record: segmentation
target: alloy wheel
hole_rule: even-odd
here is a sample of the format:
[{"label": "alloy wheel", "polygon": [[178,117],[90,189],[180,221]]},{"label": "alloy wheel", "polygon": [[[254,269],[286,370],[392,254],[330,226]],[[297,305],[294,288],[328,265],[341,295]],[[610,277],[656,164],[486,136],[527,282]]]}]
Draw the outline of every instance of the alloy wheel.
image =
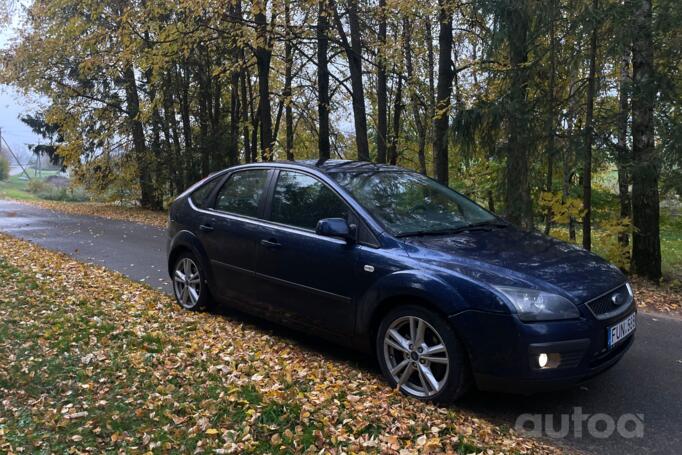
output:
[{"label": "alloy wheel", "polygon": [[449,372],[449,360],[447,347],[434,327],[424,320],[415,316],[403,316],[392,322],[385,334],[383,344],[384,357],[389,373],[398,386],[406,393],[422,398],[428,398],[437,394],[444,388]]},{"label": "alloy wheel", "polygon": [[201,295],[201,278],[199,270],[196,264],[192,259],[185,257],[180,260],[176,265],[174,275],[174,287],[175,295],[179,303],[186,309],[193,309],[197,304]]}]

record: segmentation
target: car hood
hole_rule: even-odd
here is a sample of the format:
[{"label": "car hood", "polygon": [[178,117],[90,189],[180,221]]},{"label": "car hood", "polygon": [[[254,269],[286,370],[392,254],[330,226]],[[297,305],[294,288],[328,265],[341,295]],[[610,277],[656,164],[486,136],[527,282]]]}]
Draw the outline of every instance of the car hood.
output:
[{"label": "car hood", "polygon": [[411,257],[462,273],[495,284],[524,286],[528,284],[549,291],[561,290],[579,304],[604,293],[625,282],[625,277],[619,269],[598,256],[575,245],[563,242],[534,231],[524,231],[511,226],[501,228],[466,231],[454,235],[409,237],[403,239],[407,252]]}]

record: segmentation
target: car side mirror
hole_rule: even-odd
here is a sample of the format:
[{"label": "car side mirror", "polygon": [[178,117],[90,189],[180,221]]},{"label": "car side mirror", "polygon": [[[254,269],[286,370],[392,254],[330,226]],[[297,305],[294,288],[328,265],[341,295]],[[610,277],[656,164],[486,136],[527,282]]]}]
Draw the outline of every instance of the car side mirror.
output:
[{"label": "car side mirror", "polygon": [[341,238],[349,241],[353,241],[353,231],[345,219],[341,218],[326,218],[318,221],[316,228],[316,234],[323,236]]}]

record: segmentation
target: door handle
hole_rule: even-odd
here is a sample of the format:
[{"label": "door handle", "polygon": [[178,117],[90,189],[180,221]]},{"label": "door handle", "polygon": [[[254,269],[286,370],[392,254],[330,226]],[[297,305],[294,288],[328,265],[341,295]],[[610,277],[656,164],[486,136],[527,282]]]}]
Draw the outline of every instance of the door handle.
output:
[{"label": "door handle", "polygon": [[204,232],[210,232],[214,231],[214,227],[209,224],[203,224],[199,226],[199,229]]},{"label": "door handle", "polygon": [[264,239],[260,241],[261,245],[267,248],[280,248],[281,244],[274,239],[273,239],[268,240]]}]

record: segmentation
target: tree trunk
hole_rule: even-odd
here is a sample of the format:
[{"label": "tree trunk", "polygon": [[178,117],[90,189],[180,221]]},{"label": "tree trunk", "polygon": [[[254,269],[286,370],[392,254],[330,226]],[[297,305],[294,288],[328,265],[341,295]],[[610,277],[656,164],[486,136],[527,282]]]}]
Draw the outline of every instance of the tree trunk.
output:
[{"label": "tree trunk", "polygon": [[[398,147],[400,139],[403,107],[403,60],[404,56],[400,55],[393,71],[397,80],[395,81],[396,86],[393,103],[393,112],[392,127],[387,150],[388,160],[391,165],[396,165],[398,160]],[[395,39],[396,42],[402,38],[401,47],[404,51],[406,48],[406,40],[408,36],[408,30],[404,27],[401,36],[396,28]]]},{"label": "tree trunk", "polygon": [[[619,108],[618,129],[617,162],[620,214],[620,219],[629,219],[631,216],[631,203],[629,189],[629,169],[631,162],[627,141],[629,110],[628,90],[629,68],[629,45],[626,49],[621,60],[619,82]],[[629,234],[625,232],[619,236],[619,243],[624,247],[629,246]]]},{"label": "tree trunk", "polygon": [[633,154],[632,181],[633,246],[632,255],[632,272],[657,282],[662,277],[661,262],[659,216],[659,193],[658,189],[659,169],[659,157],[654,144],[654,106],[656,92],[654,66],[654,52],[652,30],[652,0],[637,0],[638,11],[634,14],[632,118]]},{"label": "tree trunk", "polygon": [[[211,109],[209,109],[210,117],[210,134],[208,143],[210,148],[211,162],[211,171],[215,171],[224,168],[226,164],[230,162],[229,146],[225,142],[225,137],[224,120],[222,102],[222,79],[210,77],[210,91]],[[214,62],[208,61],[212,66],[214,64],[220,66],[221,63],[219,59]]]},{"label": "tree trunk", "polygon": [[[230,133],[228,149],[228,165],[232,166],[239,163],[239,143],[240,103],[239,90],[240,72],[239,68],[240,62],[240,45],[238,41],[240,37],[239,33],[235,32],[235,34],[232,38],[231,50],[230,55],[232,68],[230,74]],[[230,5],[230,13],[235,17],[241,17],[240,6],[239,8],[236,2]]]},{"label": "tree trunk", "polygon": [[123,76],[125,87],[127,111],[127,122],[129,126],[133,142],[133,149],[138,170],[138,179],[140,187],[140,205],[145,208],[154,209],[160,209],[161,203],[155,197],[151,172],[150,160],[147,152],[143,126],[139,118],[140,108],[139,99],[134,70],[132,66],[128,65],[124,68]]},{"label": "tree trunk", "polygon": [[[547,193],[553,193],[553,177],[555,152],[556,126],[556,96],[555,92],[556,80],[556,35],[555,31],[556,11],[556,1],[552,0],[550,6],[551,10],[550,15],[550,76],[548,88],[549,104],[547,122],[547,161],[546,188]],[[544,231],[545,235],[550,235],[553,214],[550,206],[546,214],[545,227]]]},{"label": "tree trunk", "polygon": [[260,141],[261,157],[262,161],[271,161],[273,157],[274,146],[272,134],[272,123],[269,82],[270,74],[271,50],[266,17],[267,0],[256,0],[254,7],[255,12],[254,19],[258,36],[256,40],[256,48],[255,52],[258,77],[259,111],[260,131]]},{"label": "tree trunk", "polygon": [[174,186],[178,192],[182,191],[187,185],[187,170],[184,168],[182,160],[182,148],[180,141],[178,130],[178,125],[175,108],[173,102],[173,95],[171,91],[174,86],[172,76],[170,73],[166,79],[166,88],[164,91],[164,120],[165,124],[164,129],[166,131],[167,141],[172,142],[173,146],[174,157],[172,165],[174,169]]},{"label": "tree trunk", "polygon": [[210,156],[211,148],[209,144],[209,132],[210,116],[209,111],[211,108],[212,101],[210,86],[210,80],[207,74],[209,65],[206,61],[205,65],[200,64],[198,68],[197,75],[199,86],[199,135],[198,142],[200,150],[201,177],[206,177],[211,172],[210,163]]},{"label": "tree trunk", "polygon": [[328,36],[329,22],[328,18],[329,10],[327,0],[320,0],[318,4],[317,33],[317,55],[318,109],[319,124],[318,133],[318,152],[320,160],[330,159],[329,114],[330,101],[329,94],[329,78],[330,78],[328,66]]},{"label": "tree trunk", "polygon": [[[251,77],[247,68],[245,72],[246,89],[249,102],[248,101],[251,123],[251,139],[250,162],[257,162],[258,154],[258,139],[259,123],[260,117],[259,112],[260,104],[256,107],[251,81]],[[247,61],[246,59],[245,59],[245,66]]]},{"label": "tree trunk", "polygon": [[154,194],[153,199],[159,203],[158,209],[163,209],[164,186],[162,182],[169,180],[166,175],[170,175],[170,171],[166,174],[166,169],[172,167],[168,155],[162,160],[162,153],[163,155],[161,140],[162,121],[157,98],[157,87],[152,83],[151,76],[151,71],[147,70],[145,73],[146,82],[151,110],[151,143],[149,148],[151,153],[150,159],[151,163],[150,167],[151,173],[150,179]]},{"label": "tree trunk", "polygon": [[178,85],[181,87],[180,92],[180,111],[182,123],[182,127],[184,142],[184,165],[186,178],[188,183],[196,180],[197,176],[195,165],[195,161],[193,157],[194,150],[193,145],[193,136],[190,113],[190,96],[189,92],[190,82],[190,75],[189,64],[185,60],[182,70],[178,69]]},{"label": "tree trunk", "polygon": [[407,85],[409,92],[409,98],[412,109],[412,113],[418,138],[418,154],[419,172],[426,176],[426,160],[425,156],[426,136],[426,127],[419,106],[419,99],[416,90],[416,82],[414,74],[412,44],[411,46],[412,32],[412,24],[408,16],[403,19],[404,40],[405,38],[404,46],[406,69]]},{"label": "tree trunk", "polygon": [[[435,108],[436,104],[435,95],[436,91],[435,84],[435,56],[433,42],[432,21],[430,15],[427,15],[425,21],[425,36],[427,52],[428,91],[427,110],[427,119],[430,119],[424,125],[426,130],[427,138],[427,142],[433,146],[433,120],[435,116]],[[433,165],[435,169],[435,163]]]},{"label": "tree trunk", "polygon": [[533,148],[528,132],[530,119],[527,95],[529,77],[527,68],[528,48],[529,16],[527,0],[515,0],[507,3],[507,10],[504,17],[507,21],[509,53],[511,68],[511,83],[509,89],[509,103],[507,109],[508,126],[509,130],[507,147],[505,207],[509,221],[529,230],[533,225],[533,217],[528,176],[529,172],[529,160],[528,151]]},{"label": "tree trunk", "polygon": [[388,148],[388,157],[390,165],[396,165],[398,158],[398,146],[400,137],[401,125],[401,119],[403,106],[402,97],[402,76],[398,72],[397,77],[397,86],[394,100],[393,111],[393,120],[392,131]]},{"label": "tree trunk", "polygon": [[387,111],[388,100],[386,60],[385,56],[387,35],[386,6],[386,0],[379,0],[379,19],[378,36],[379,46],[377,52],[377,132],[376,136],[377,154],[377,163],[386,163],[387,159],[388,114]]},{"label": "tree trunk", "polygon": [[293,148],[293,142],[294,138],[293,123],[292,93],[293,67],[293,50],[291,28],[291,23],[290,0],[285,0],[285,25],[286,29],[285,34],[285,83],[283,92],[285,107],[285,152],[286,160],[294,161]]},{"label": "tree trunk", "polygon": [[593,0],[592,5],[593,28],[591,33],[590,48],[590,57],[588,79],[586,109],[585,132],[585,147],[583,165],[583,207],[584,211],[583,220],[583,248],[591,251],[591,217],[592,205],[591,201],[592,189],[592,149],[594,132],[593,129],[593,119],[595,88],[597,48],[597,40],[598,26],[596,16],[598,13],[598,0]]},{"label": "tree trunk", "polygon": [[363,85],[361,32],[358,14],[358,0],[349,0],[347,12],[350,30],[350,43],[344,29],[335,2],[334,9],[335,20],[339,35],[341,38],[341,44],[347,56],[350,73],[355,130],[358,159],[362,161],[370,161],[368,139],[364,89]]},{"label": "tree trunk", "polygon": [[434,117],[434,172],[436,180],[447,186],[449,180],[448,157],[448,138],[449,118],[451,106],[452,82],[454,74],[451,58],[452,50],[452,38],[453,24],[451,6],[448,0],[439,0],[439,45],[438,76],[436,110]]}]

